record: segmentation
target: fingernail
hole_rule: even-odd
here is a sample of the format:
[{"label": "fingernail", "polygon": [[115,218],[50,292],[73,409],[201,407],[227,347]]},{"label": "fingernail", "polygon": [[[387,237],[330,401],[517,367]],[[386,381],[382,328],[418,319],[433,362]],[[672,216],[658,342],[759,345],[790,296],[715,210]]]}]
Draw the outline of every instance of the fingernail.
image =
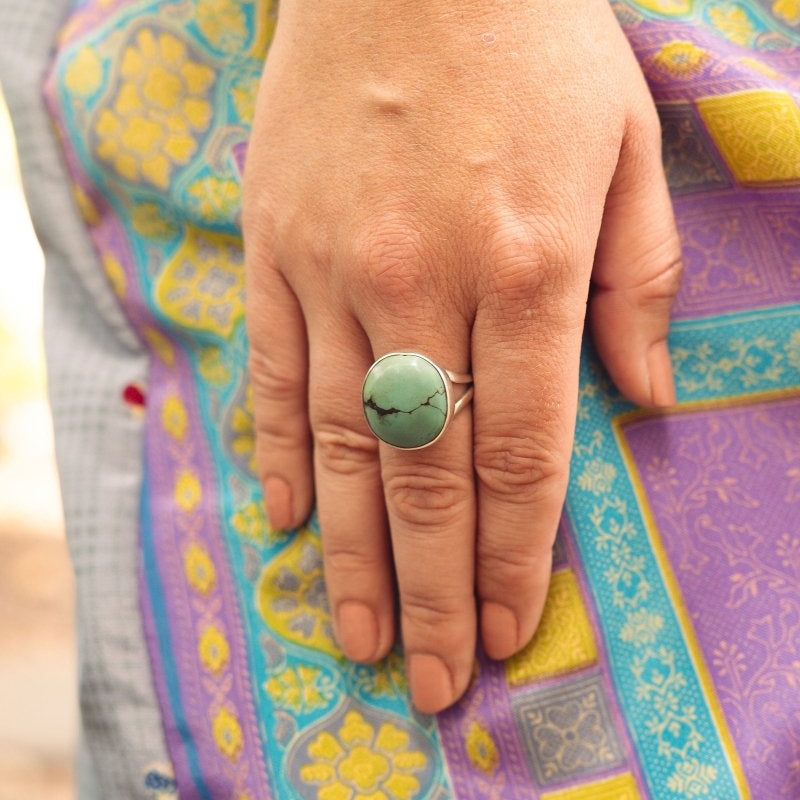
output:
[{"label": "fingernail", "polygon": [[651,398],[653,405],[662,407],[674,405],[676,401],[672,364],[666,341],[659,341],[648,350],[647,363],[650,381]]},{"label": "fingernail", "polygon": [[282,529],[288,529],[292,524],[292,496],[291,489],[287,482],[278,477],[270,477],[265,482],[264,489],[265,503],[270,524],[273,528]]},{"label": "fingernail", "polygon": [[344,601],[338,606],[337,619],[337,624],[339,644],[348,658],[355,661],[369,661],[374,655],[378,646],[378,628],[376,616],[368,606],[358,601]]},{"label": "fingernail", "polygon": [[443,709],[452,704],[454,700],[453,680],[449,670],[442,660],[434,655],[417,653],[409,656],[407,664],[407,675],[413,701],[418,710],[424,713],[434,713]]},{"label": "fingernail", "polygon": [[487,655],[491,658],[497,660],[508,658],[516,652],[518,644],[518,623],[516,615],[507,607],[499,603],[486,601],[481,605],[481,631],[483,647]]}]

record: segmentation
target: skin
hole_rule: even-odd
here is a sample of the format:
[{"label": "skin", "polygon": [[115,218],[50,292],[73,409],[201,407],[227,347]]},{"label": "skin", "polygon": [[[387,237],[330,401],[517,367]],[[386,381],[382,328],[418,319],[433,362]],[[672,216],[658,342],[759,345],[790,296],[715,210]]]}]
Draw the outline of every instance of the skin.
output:
[{"label": "skin", "polygon": [[[536,632],[550,576],[550,555],[566,487],[576,408],[579,348],[587,310],[597,348],[617,387],[638,404],[661,407],[675,401],[666,340],[669,310],[680,279],[680,250],[661,164],[659,121],[640,70],[606,0],[546,4],[541,0],[429,0],[413,3],[402,0],[282,0],[280,20],[263,75],[245,173],[244,223],[248,324],[260,475],[272,524],[287,528],[302,524],[316,499],[321,527],[325,572],[337,639],[349,658],[371,663],[388,653],[399,621],[413,702],[421,712],[437,712],[456,701],[468,686],[478,634],[487,655],[500,660],[520,650]],[[375,358],[394,350],[420,351],[449,369],[474,373],[475,399],[434,446],[402,452],[377,442],[363,420],[360,395],[362,379]],[[395,619],[394,584],[399,594],[399,619]]]}]

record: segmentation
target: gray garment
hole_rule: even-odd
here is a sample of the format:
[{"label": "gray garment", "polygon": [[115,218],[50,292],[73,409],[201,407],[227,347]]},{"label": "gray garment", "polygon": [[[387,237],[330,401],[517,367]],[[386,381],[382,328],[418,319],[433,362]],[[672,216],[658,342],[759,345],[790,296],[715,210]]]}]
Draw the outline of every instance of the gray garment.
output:
[{"label": "gray garment", "polygon": [[45,298],[45,341],[50,395],[68,541],[77,579],[77,618],[82,739],[78,762],[78,800],[155,798],[155,791],[146,787],[146,775],[152,769],[169,774],[169,763],[142,630],[137,587],[138,543],[138,511],[142,466],[143,418],[122,401],[123,387],[132,381],[144,385],[148,364],[146,354],[122,313],[72,201],[67,174],[41,98],[41,82],[50,60],[52,41],[70,4],[64,0],[0,0],[0,77],[15,129],[23,181],[35,228],[46,257]]}]

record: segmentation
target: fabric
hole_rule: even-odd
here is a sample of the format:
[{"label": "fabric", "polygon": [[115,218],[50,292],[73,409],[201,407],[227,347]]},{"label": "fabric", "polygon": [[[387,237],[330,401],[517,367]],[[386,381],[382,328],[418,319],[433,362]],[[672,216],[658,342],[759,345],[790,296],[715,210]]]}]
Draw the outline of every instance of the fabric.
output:
[{"label": "fabric", "polygon": [[89,0],[74,9],[61,34],[46,94],[63,142],[71,180],[103,270],[150,360],[146,389],[144,475],[139,526],[141,608],[160,714],[181,798],[307,798],[311,800],[644,799],[781,800],[800,797],[800,107],[800,8],[795,0],[644,0],[613,4],[648,78],[663,120],[665,163],[683,243],[686,272],[670,337],[680,403],[670,414],[636,411],[611,386],[587,343],[584,351],[572,475],[555,554],[555,570],[542,626],[527,649],[503,664],[478,657],[473,684],[459,705],[433,718],[410,708],[399,650],[374,668],[344,660],[332,639],[316,522],[287,535],[267,528],[253,471],[252,403],[245,377],[241,241],[238,223],[242,167],[258,79],[276,15],[268,0]]},{"label": "fabric", "polygon": [[[169,762],[143,634],[137,588],[139,494],[144,415],[120,401],[125,385],[145,383],[148,357],[100,269],[85,226],[74,205],[70,182],[41,96],[41,82],[52,57],[52,42],[69,9],[67,3],[50,0],[0,0],[0,81],[12,116],[27,199],[46,262],[44,318],[49,390],[68,541],[75,570],[81,716],[83,721],[78,766],[78,794],[81,800],[155,797],[145,786],[156,775],[169,774]],[[19,269],[24,266],[6,255],[2,268]]]}]

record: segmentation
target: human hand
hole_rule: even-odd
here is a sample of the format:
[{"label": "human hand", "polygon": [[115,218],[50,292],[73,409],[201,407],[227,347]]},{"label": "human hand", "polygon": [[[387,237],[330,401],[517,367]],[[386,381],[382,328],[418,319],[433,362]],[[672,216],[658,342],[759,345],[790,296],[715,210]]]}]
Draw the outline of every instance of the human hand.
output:
[{"label": "human hand", "polygon": [[[468,684],[475,655],[477,594],[483,647],[491,658],[506,658],[523,647],[537,628],[549,581],[551,549],[566,488],[576,406],[579,348],[591,279],[589,314],[598,351],[620,390],[639,404],[656,406],[675,401],[666,339],[670,306],[679,282],[680,251],[661,164],[659,122],[639,67],[605,0],[553,5],[540,0],[391,2],[283,0],[278,28],[264,70],[245,171],[244,233],[247,274],[247,314],[259,466],[271,522],[286,529],[303,523],[316,493],[327,587],[337,639],[349,658],[370,662],[388,653],[394,637],[393,586],[396,573],[409,681],[414,703],[421,711],[436,712],[456,701]],[[360,385],[374,359],[396,349],[421,352],[449,370],[474,373],[474,401],[427,450],[403,451],[378,443],[365,425]]]}]

